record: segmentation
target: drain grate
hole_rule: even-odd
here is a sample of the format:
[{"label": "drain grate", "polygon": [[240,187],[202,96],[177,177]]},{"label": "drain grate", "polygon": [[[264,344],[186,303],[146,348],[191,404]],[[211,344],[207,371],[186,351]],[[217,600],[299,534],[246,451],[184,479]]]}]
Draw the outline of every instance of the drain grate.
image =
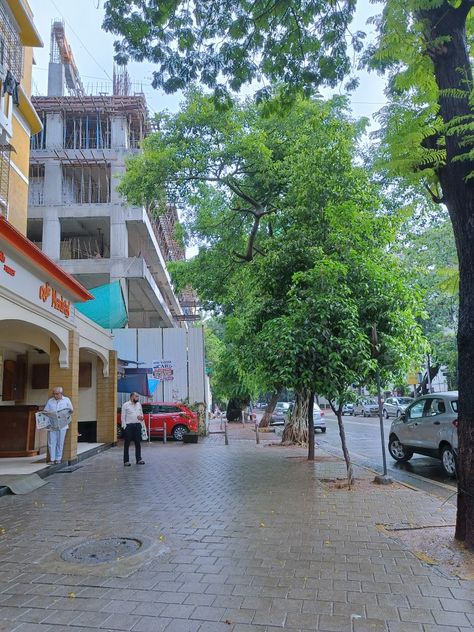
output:
[{"label": "drain grate", "polygon": [[74,546],[64,551],[61,556],[63,560],[78,564],[96,564],[114,561],[120,558],[131,556],[139,552],[142,546],[142,541],[132,538],[119,537],[115,538],[107,538],[85,542]]}]

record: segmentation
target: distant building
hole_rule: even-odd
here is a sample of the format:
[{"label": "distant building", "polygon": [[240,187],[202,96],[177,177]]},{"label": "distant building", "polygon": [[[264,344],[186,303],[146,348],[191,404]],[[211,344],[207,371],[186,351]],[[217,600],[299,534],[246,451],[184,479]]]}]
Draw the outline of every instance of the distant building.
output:
[{"label": "distant building", "polygon": [[138,151],[140,143],[150,130],[146,101],[143,93],[131,94],[132,87],[127,72],[114,70],[112,93],[86,95],[70,48],[67,42],[62,22],[53,22],[47,96],[32,98],[43,124],[43,130],[32,139],[28,223],[28,237],[88,289],[114,282],[120,282],[128,316],[128,327],[183,327],[183,313],[166,268],[166,261],[184,257],[184,252],[173,239],[173,230],[178,215],[173,207],[162,217],[155,219],[145,209],[127,205],[116,190],[120,176],[125,170],[125,159]]}]

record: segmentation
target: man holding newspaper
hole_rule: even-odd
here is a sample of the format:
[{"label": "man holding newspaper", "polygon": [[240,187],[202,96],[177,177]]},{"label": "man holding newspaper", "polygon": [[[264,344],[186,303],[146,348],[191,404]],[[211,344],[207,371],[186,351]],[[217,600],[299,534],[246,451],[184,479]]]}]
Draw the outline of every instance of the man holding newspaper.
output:
[{"label": "man holding newspaper", "polygon": [[71,418],[73,407],[70,399],[63,395],[63,388],[59,386],[53,388],[53,396],[49,398],[42,412],[50,419],[50,424],[47,428],[48,432],[48,445],[50,464],[57,464],[61,463],[65,438]]}]

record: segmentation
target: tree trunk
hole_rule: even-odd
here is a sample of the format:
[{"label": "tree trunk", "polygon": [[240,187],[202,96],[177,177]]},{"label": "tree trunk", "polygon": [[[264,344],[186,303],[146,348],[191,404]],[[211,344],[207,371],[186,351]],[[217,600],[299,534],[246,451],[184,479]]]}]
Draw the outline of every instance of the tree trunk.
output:
[{"label": "tree trunk", "polygon": [[[474,550],[474,248],[474,180],[466,178],[474,169],[473,160],[455,161],[456,157],[470,149],[460,147],[460,135],[446,135],[446,165],[438,173],[443,193],[443,201],[447,207],[452,221],[459,261],[460,283],[458,341],[459,389],[459,443],[458,506],[455,538],[464,542],[469,549]],[[465,23],[471,2],[463,2],[457,9],[446,1],[435,9],[423,12],[427,29],[425,36],[427,40],[427,49],[433,61],[436,81],[440,92],[439,102],[441,115],[445,124],[460,116],[471,122],[473,116],[469,98],[473,86],[471,65],[466,43]],[[453,91],[465,91],[465,98]]]},{"label": "tree trunk", "polygon": [[278,400],[279,393],[277,392],[272,394],[270,401],[267,406],[265,410],[264,414],[259,424],[259,427],[268,427],[272,415]]},{"label": "tree trunk", "polygon": [[296,401],[288,421],[285,426],[282,438],[282,443],[290,443],[300,445],[306,445],[308,440],[308,408],[310,393],[306,389],[296,392]]},{"label": "tree trunk", "polygon": [[311,392],[309,397],[308,408],[308,461],[314,461],[315,457],[315,444],[314,421],[314,392]]},{"label": "tree trunk", "polygon": [[347,446],[344,426],[342,416],[342,408],[340,404],[338,409],[334,411],[336,414],[337,418],[342,449],[346,465],[348,485],[350,489],[354,482],[354,478],[352,465],[349,452]]}]

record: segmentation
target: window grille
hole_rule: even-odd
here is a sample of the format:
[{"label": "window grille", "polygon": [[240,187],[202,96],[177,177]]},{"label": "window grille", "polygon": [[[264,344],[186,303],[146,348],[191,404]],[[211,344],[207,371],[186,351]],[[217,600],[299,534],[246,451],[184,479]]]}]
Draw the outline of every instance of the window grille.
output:
[{"label": "window grille", "polygon": [[23,63],[24,51],[18,31],[5,7],[0,2],[0,60],[1,78],[4,79],[8,69],[19,82],[23,75]]}]

